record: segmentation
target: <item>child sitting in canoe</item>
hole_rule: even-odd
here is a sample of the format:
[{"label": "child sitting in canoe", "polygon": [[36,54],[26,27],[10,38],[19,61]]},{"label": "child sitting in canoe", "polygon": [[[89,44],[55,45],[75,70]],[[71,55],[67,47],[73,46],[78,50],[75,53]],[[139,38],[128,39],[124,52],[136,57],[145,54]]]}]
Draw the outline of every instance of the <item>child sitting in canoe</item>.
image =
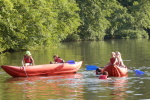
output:
[{"label": "child sitting in canoe", "polygon": [[108,72],[106,71],[104,71],[102,75],[99,76],[99,79],[109,79],[108,76]]},{"label": "child sitting in canoe", "polygon": [[[65,61],[61,58],[57,56],[59,55],[54,55],[53,57],[54,59],[54,63],[64,63]],[[50,62],[51,65],[53,62]]]},{"label": "child sitting in canoe", "polygon": [[24,56],[22,62],[24,67],[25,66],[34,65],[34,60],[31,55],[30,51],[26,51],[26,54]]},{"label": "child sitting in canoe", "polygon": [[121,55],[121,53],[120,52],[116,52],[116,57],[118,62],[117,63],[118,66],[121,67],[126,67],[123,62]]},{"label": "child sitting in canoe", "polygon": [[117,65],[117,61],[118,62],[116,57],[116,53],[114,52],[112,52],[111,55],[110,62],[106,65],[104,66],[106,67],[111,65],[115,66],[113,65]]},{"label": "child sitting in canoe", "polygon": [[117,60],[118,61],[116,57],[116,53],[114,52],[112,52],[112,57],[110,59],[110,65],[114,65],[113,66],[117,64]]}]

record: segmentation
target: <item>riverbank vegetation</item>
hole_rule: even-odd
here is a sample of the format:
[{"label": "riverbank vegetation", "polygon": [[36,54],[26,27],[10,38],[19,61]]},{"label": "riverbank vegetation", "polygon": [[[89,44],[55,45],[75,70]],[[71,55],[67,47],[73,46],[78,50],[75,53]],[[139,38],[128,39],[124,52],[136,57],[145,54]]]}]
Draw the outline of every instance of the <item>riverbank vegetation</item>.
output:
[{"label": "riverbank vegetation", "polygon": [[22,50],[31,49],[32,47],[43,46],[49,46],[57,44],[58,42],[67,41],[92,40],[100,40],[116,38],[149,38],[150,30],[150,0],[49,0],[51,1],[45,0],[1,0],[0,3],[0,52],[8,50]]}]

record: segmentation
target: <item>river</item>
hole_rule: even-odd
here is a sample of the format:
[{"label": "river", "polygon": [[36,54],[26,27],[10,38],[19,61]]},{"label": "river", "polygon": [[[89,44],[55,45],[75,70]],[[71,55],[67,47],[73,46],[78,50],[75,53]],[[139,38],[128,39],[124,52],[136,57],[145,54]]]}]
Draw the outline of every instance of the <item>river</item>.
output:
[{"label": "river", "polygon": [[[150,89],[149,85],[150,77],[150,41],[146,39],[118,39],[114,40],[97,41],[75,42],[64,42],[59,44],[57,48],[53,47],[47,48],[42,48],[37,50],[31,51],[33,57],[36,65],[48,63],[53,60],[52,55],[57,54],[66,61],[71,60],[79,61],[83,60],[83,64],[76,74],[66,74],[49,76],[27,77],[22,77],[14,78],[5,73],[1,67],[0,70],[0,100],[59,100],[64,100],[62,99],[69,100],[150,100]],[[101,67],[108,63],[112,51],[117,51],[121,52],[124,63],[127,67],[134,69],[138,69],[146,73],[140,77],[136,75],[133,70],[128,70],[128,76],[124,77],[112,77],[107,80],[101,80],[97,78],[100,76],[95,75],[95,71],[88,71],[85,69],[86,65],[95,65]],[[19,66],[22,65],[21,61],[25,52],[15,52],[11,53],[0,54],[0,65],[15,65]]]}]

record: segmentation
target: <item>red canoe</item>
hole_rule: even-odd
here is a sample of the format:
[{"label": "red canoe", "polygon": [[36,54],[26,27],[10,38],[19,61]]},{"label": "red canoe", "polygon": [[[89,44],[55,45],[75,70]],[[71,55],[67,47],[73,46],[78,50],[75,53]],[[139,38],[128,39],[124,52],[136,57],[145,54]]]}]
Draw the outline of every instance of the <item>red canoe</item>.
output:
[{"label": "red canoe", "polygon": [[121,67],[109,65],[110,66],[105,67],[103,70],[103,71],[107,71],[110,77],[120,77],[128,75],[127,74],[128,69],[125,67]]},{"label": "red canoe", "polygon": [[78,61],[80,62],[75,62],[75,64],[64,63],[52,64],[37,65],[33,66],[25,66],[27,67],[19,66],[14,66],[4,65],[0,66],[4,69],[5,72],[14,77],[25,77],[34,76],[47,75],[62,74],[72,73],[76,73],[81,66],[82,65],[82,61]]}]

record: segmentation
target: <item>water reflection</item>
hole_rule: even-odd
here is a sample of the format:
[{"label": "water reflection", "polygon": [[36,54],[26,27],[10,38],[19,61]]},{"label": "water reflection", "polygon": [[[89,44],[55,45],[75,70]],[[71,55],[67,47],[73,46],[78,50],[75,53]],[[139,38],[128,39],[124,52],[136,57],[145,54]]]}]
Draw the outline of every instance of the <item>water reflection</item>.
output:
[{"label": "water reflection", "polygon": [[[44,77],[20,78],[9,78],[10,76],[5,73],[1,68],[0,73],[0,85],[1,91],[0,89],[1,96],[0,94],[0,99],[5,100],[5,99],[10,100],[14,99],[15,100],[21,100],[32,99],[36,100],[61,99],[94,100],[119,100],[117,99],[124,100],[137,100],[141,99],[146,100],[150,99],[149,94],[150,94],[149,90],[150,90],[149,84],[150,78],[150,40],[143,40],[125,39],[123,40],[115,40],[88,42],[61,43],[59,48],[52,48],[46,49],[42,48],[41,50],[33,51],[32,55],[33,55],[36,64],[44,64],[48,63],[53,60],[52,57],[54,54],[58,54],[66,60],[73,60],[78,61],[83,60],[84,62],[82,66],[78,72],[80,72],[79,77],[75,76],[74,74],[53,76]],[[123,59],[126,66],[133,69],[139,69],[145,72],[144,76],[136,76],[132,70],[128,70],[128,77],[120,78],[112,78],[109,80],[101,80],[96,76],[94,72],[89,71],[85,71],[85,65],[94,65],[102,67],[109,61],[110,53],[110,52],[114,51],[121,51]],[[0,61],[1,65],[21,65],[22,54],[23,56],[25,52],[18,52],[14,53],[10,53],[6,54],[2,57]],[[3,81],[6,80],[8,81]]]},{"label": "water reflection", "polygon": [[128,87],[128,83],[127,76],[126,77],[116,78],[114,82],[111,83],[112,86],[113,84],[113,93],[111,93],[111,95],[115,95],[116,96],[112,99],[114,100],[123,100],[123,98],[127,97],[126,90],[127,92]]},{"label": "water reflection", "polygon": [[100,79],[99,80],[99,76],[94,74],[96,73],[92,71],[85,71],[84,73],[83,71],[83,76],[85,80],[84,91],[86,92],[85,96],[86,96],[84,99],[92,98],[94,100],[107,100],[109,97],[109,100],[123,100],[128,97],[128,95],[126,91],[128,91],[130,84],[129,86],[128,79],[129,79],[128,76],[120,77],[109,77],[111,78],[106,80]]},{"label": "water reflection", "polygon": [[[83,87],[81,83],[82,74],[69,74],[67,75],[61,75],[45,77],[36,77],[18,78],[11,78],[6,81],[7,85],[8,83],[8,89],[4,91],[7,93],[10,93],[8,92],[12,91],[14,95],[16,91],[16,95],[18,92],[22,92],[21,95],[27,99],[35,99],[39,98],[44,99],[55,99],[60,97],[60,99],[63,98],[63,99],[68,98],[77,98],[79,93],[83,91]],[[14,90],[15,88],[15,92]],[[14,88],[11,88],[12,87]]]}]

